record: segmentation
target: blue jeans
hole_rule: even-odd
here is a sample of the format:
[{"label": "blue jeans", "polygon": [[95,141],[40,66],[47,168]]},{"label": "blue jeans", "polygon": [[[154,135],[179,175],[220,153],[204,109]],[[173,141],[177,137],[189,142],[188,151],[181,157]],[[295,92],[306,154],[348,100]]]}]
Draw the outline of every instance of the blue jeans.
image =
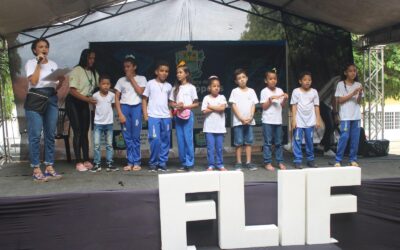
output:
[{"label": "blue jeans", "polygon": [[[54,96],[49,97],[47,108],[44,114],[42,115],[34,111],[25,110],[25,114],[27,121],[28,134],[29,146],[29,153],[30,163],[31,167],[40,167],[40,142],[42,130],[43,128],[44,140],[44,155],[45,157],[44,162],[45,166],[54,165],[55,141],[55,137],[56,129],[58,118],[58,99],[57,95],[52,95]],[[44,88],[42,92],[46,92]]]},{"label": "blue jeans", "polygon": [[194,116],[192,111],[189,120],[185,120],[175,117],[175,124],[179,156],[180,161],[183,167],[192,168],[194,165],[194,149],[193,134]]},{"label": "blue jeans", "polygon": [[[206,135],[207,147],[207,151],[208,167],[213,167],[220,168],[224,167],[223,162],[223,148],[224,134],[220,133],[205,133]],[[216,155],[216,160],[215,158]]]},{"label": "blue jeans", "polygon": [[282,125],[268,124],[263,123],[263,129],[264,143],[263,148],[264,164],[268,164],[272,162],[272,143],[274,143],[275,147],[275,157],[278,164],[283,162],[282,136]]},{"label": "blue jeans", "polygon": [[293,131],[293,145],[294,163],[301,163],[302,161],[302,152],[301,147],[303,138],[303,134],[304,134],[306,145],[306,156],[307,162],[315,161],[314,160],[313,138],[314,125],[313,127],[303,128],[295,128]]},{"label": "blue jeans", "polygon": [[105,135],[106,147],[106,163],[108,164],[112,164],[113,162],[113,144],[112,146],[113,140],[113,124],[94,124],[94,164],[98,166],[101,162],[101,138],[103,134]]},{"label": "blue jeans", "polygon": [[234,146],[239,147],[239,146],[248,145],[252,145],[254,140],[253,131],[253,126],[251,125],[238,125],[240,126],[235,126],[233,130],[234,130]]},{"label": "blue jeans", "polygon": [[350,120],[348,121],[341,121],[340,124],[340,137],[338,142],[338,146],[336,156],[336,162],[340,162],[343,160],[344,152],[346,148],[349,138],[350,140],[350,147],[349,158],[350,162],[355,161],[357,161],[357,157],[359,141],[360,133],[360,120]]},{"label": "blue jeans", "polygon": [[121,110],[126,119],[126,123],[121,125],[122,129],[122,132],[126,146],[126,150],[128,165],[131,166],[137,165],[140,166],[141,164],[140,138],[142,126],[142,108],[141,104],[133,105],[121,104]]},{"label": "blue jeans", "polygon": [[162,168],[166,168],[166,163],[168,160],[169,151],[170,147],[170,140],[171,122],[171,118],[157,118],[149,117],[148,122],[148,138],[150,146],[150,157],[149,164],[152,169],[158,166]]}]

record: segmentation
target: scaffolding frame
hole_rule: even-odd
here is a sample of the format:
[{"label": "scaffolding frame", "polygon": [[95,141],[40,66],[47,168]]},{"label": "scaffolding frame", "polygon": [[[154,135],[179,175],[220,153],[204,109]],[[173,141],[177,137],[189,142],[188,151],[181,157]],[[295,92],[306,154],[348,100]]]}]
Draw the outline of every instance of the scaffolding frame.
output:
[{"label": "scaffolding frame", "polygon": [[385,121],[384,108],[385,104],[384,85],[384,44],[372,47],[367,47],[363,49],[363,77],[365,93],[365,101],[363,105],[363,125],[366,131],[368,140],[373,140],[384,139],[385,126]]}]

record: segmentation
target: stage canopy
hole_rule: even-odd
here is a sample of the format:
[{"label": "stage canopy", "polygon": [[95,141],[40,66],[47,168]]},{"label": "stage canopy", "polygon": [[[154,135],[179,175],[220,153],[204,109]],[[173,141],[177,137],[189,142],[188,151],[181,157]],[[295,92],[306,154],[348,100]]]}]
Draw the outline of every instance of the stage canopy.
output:
[{"label": "stage canopy", "polygon": [[[367,46],[381,43],[400,42],[400,3],[396,0],[385,0],[381,1],[371,0],[358,1],[352,0],[319,1],[303,0],[249,0],[248,2],[259,4],[274,9],[308,19],[311,21],[332,25],[353,33],[362,34],[366,35]],[[97,9],[106,7],[123,2],[133,2],[135,1],[105,0],[65,1],[59,0],[52,1],[44,0],[31,1],[29,0],[2,0],[0,8],[0,35],[7,38],[23,31],[38,27],[52,25],[76,18]],[[229,1],[215,1],[230,5],[239,1]],[[138,1],[149,4],[160,1],[149,0]]]}]

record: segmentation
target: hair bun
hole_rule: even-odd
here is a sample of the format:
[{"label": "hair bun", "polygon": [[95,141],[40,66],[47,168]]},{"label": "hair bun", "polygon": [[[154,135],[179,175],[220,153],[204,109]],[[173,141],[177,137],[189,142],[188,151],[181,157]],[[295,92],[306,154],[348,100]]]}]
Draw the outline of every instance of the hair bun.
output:
[{"label": "hair bun", "polygon": [[183,60],[181,60],[177,65],[177,69],[179,67],[186,66],[186,62]]}]

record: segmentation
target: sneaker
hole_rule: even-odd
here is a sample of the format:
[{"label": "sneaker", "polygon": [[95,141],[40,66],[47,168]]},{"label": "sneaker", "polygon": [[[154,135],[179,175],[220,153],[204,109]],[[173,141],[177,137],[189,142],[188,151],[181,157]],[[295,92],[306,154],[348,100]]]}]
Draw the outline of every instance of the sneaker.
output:
[{"label": "sneaker", "polygon": [[49,170],[45,170],[44,176],[49,180],[58,180],[62,178],[62,175],[59,174],[53,169]]},{"label": "sneaker", "polygon": [[218,170],[221,171],[229,171],[223,166],[221,167],[219,167]]},{"label": "sneaker", "polygon": [[357,162],[353,161],[351,161],[349,165],[355,167],[359,167],[359,164]]},{"label": "sneaker", "polygon": [[112,172],[119,171],[119,168],[116,167],[111,164],[108,164],[106,170],[108,172]]},{"label": "sneaker", "polygon": [[85,168],[89,170],[93,168],[93,164],[88,161],[85,161],[83,164]]},{"label": "sneaker", "polygon": [[237,163],[234,165],[234,169],[237,171],[242,171],[242,163]]},{"label": "sneaker", "polygon": [[314,161],[309,161],[308,163],[307,161],[307,166],[311,168],[317,168],[318,167],[315,163]]},{"label": "sneaker", "polygon": [[334,167],[341,167],[341,163],[340,162],[336,162],[334,165]]},{"label": "sneaker", "polygon": [[149,172],[153,172],[153,173],[157,172],[157,166],[150,166],[149,168]]},{"label": "sneaker", "polygon": [[42,174],[44,173],[40,172],[38,173],[33,173],[32,178],[33,176],[33,181],[36,182],[47,182],[48,180],[46,176]]},{"label": "sneaker", "polygon": [[214,169],[214,167],[210,166],[205,170],[208,171],[213,171]]},{"label": "sneaker", "polygon": [[187,171],[187,167],[181,166],[183,167],[178,168],[177,171],[178,172],[183,172]]},{"label": "sneaker", "polygon": [[246,163],[245,166],[248,170],[253,171],[257,170],[258,169],[255,164],[251,163]]},{"label": "sneaker", "polygon": [[168,170],[168,169],[161,167],[160,168],[159,166],[158,171],[163,172],[167,172]]},{"label": "sneaker", "polygon": [[76,166],[76,170],[80,172],[84,172],[88,170],[84,165],[83,163],[77,163]]},{"label": "sneaker", "polygon": [[294,166],[296,169],[303,169],[303,167],[301,163],[295,163]]},{"label": "sneaker", "polygon": [[100,172],[102,170],[100,165],[99,164],[95,164],[93,168],[88,171],[93,172]]},{"label": "sneaker", "polygon": [[330,149],[322,154],[325,156],[332,157],[334,157],[336,156],[335,152]]}]

